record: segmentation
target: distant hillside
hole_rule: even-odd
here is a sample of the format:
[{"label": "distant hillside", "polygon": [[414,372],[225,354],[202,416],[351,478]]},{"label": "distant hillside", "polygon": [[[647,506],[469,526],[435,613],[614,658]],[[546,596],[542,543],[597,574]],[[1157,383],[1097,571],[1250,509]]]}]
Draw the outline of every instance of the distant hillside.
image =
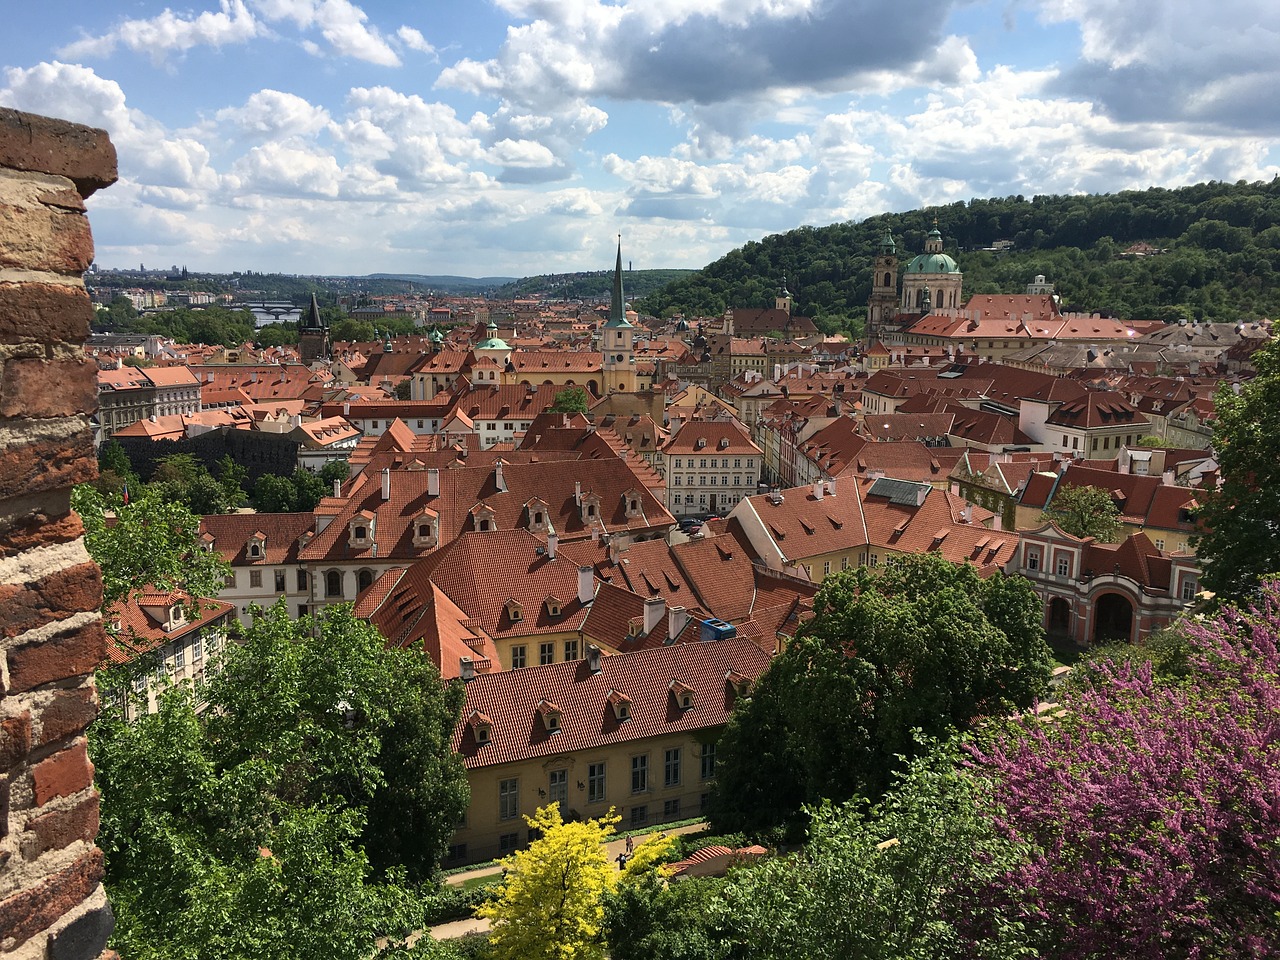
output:
[{"label": "distant hillside", "polygon": [[[1013,197],[971,201],[814,228],[807,226],[752,242],[639,301],[636,308],[652,314],[717,315],[727,307],[770,307],[784,274],[798,314],[814,316],[826,330],[860,328],[870,291],[870,266],[887,227],[894,236],[901,265],[920,252],[936,217],[948,253],[955,257],[964,275],[964,294],[1021,292],[1037,273],[1054,283],[1064,305],[1126,318],[1174,320],[1181,317],[1230,322],[1280,315],[1280,180],[1265,183],[1209,183],[1178,189],[1151,189],[1106,195]],[[1126,248],[1141,241],[1165,252],[1147,257],[1122,257]],[[999,241],[1012,241],[1009,252],[987,252]]]},{"label": "distant hillside", "polygon": [[368,280],[388,280],[405,282],[436,290],[454,293],[487,293],[499,287],[516,282],[513,277],[489,277],[475,278],[446,275],[437,276],[404,274],[377,273],[369,275]]},{"label": "distant hillside", "polygon": [[[492,293],[495,298],[551,298],[569,300],[594,300],[609,297],[612,288],[613,270],[527,277],[498,288]],[[624,292],[629,301],[650,295],[696,272],[688,269],[654,269],[628,271],[624,273]]]}]

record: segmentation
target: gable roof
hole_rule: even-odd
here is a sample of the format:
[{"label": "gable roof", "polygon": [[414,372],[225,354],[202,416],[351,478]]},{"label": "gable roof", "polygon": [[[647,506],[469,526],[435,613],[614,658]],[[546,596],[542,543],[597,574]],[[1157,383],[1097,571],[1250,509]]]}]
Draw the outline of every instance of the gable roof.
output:
[{"label": "gable roof", "polygon": [[[461,721],[455,729],[453,745],[468,769],[593,749],[660,736],[718,727],[726,722],[735,697],[725,676],[732,670],[754,681],[766,668],[771,656],[753,643],[738,637],[713,641],[665,646],[601,658],[601,670],[594,674],[584,659],[477,676],[466,684],[463,718],[477,710],[493,720],[488,743],[477,744],[469,723]],[[551,733],[534,720],[536,705],[544,699],[560,706],[560,729]],[[694,707],[682,710],[669,694],[673,678],[695,690]],[[627,697],[630,704],[629,717],[619,721],[607,702],[612,691]]]}]

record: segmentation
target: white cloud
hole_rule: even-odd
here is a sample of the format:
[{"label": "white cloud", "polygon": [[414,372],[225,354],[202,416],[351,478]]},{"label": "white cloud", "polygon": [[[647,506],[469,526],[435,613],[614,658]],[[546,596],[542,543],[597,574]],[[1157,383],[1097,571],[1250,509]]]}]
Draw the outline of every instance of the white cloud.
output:
[{"label": "white cloud", "polygon": [[269,143],[254,147],[233,165],[232,171],[238,179],[240,191],[296,197],[337,197],[343,173],[334,157],[315,150],[278,143]]},{"label": "white cloud", "polygon": [[300,30],[317,28],[338,54],[382,66],[400,66],[402,61],[379,30],[368,25],[368,16],[363,9],[345,0],[253,0],[254,6],[264,19],[274,22],[291,22]]},{"label": "white cloud", "polygon": [[427,41],[420,31],[411,27],[402,25],[397,31],[397,36],[404,45],[412,50],[431,55],[436,53],[435,47]]},{"label": "white cloud", "polygon": [[252,94],[242,107],[228,107],[216,112],[215,117],[222,124],[233,124],[246,134],[266,138],[313,136],[330,124],[330,115],[324,108],[313,105],[303,98],[293,94],[265,88]]},{"label": "white cloud", "polygon": [[501,166],[530,168],[549,166],[555,164],[555,158],[551,151],[542,144],[529,140],[520,140],[504,139],[497,142],[489,152],[490,161]]},{"label": "white cloud", "polygon": [[193,18],[185,18],[167,9],[154,18],[126,20],[101,36],[83,38],[65,46],[59,52],[60,56],[70,59],[106,57],[122,46],[136,53],[146,54],[154,63],[162,63],[171,52],[184,53],[194,47],[204,45],[216,47],[244,43],[262,34],[262,28],[241,0],[221,0],[220,12],[204,11]]}]

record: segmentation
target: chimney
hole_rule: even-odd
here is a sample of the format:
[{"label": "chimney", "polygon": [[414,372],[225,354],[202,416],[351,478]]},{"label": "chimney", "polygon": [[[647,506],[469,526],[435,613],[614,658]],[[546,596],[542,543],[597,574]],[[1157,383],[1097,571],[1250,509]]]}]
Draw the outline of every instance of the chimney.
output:
[{"label": "chimney", "polygon": [[578,601],[584,605],[592,602],[594,598],[595,586],[592,566],[578,566]]},{"label": "chimney", "polygon": [[597,674],[601,672],[601,651],[599,647],[593,644],[589,644],[586,649],[587,657],[586,657],[589,669],[593,674]]},{"label": "chimney", "polygon": [[504,464],[502,459],[498,458],[495,462],[494,479],[495,477],[495,487],[498,492],[506,492],[507,489],[503,472]]},{"label": "chimney", "polygon": [[549,559],[555,559],[558,546],[558,536],[554,531],[548,532],[546,553]]},{"label": "chimney", "polygon": [[674,641],[684,630],[688,622],[688,614],[685,606],[677,606],[669,607],[667,612],[668,618],[668,637]]},{"label": "chimney", "polygon": [[386,501],[390,499],[391,476],[390,468],[383,468],[381,475],[381,492],[382,500]]},{"label": "chimney", "polygon": [[349,416],[350,412],[350,402],[343,402],[343,413],[344,417]]},{"label": "chimney", "polygon": [[814,500],[822,501],[824,494],[824,482],[820,479],[814,481],[812,492]]},{"label": "chimney", "polygon": [[826,494],[832,497],[836,497],[836,483],[834,479],[826,479]]},{"label": "chimney", "polygon": [[428,495],[434,497],[439,496],[440,492],[440,470],[437,468],[429,468],[427,471],[427,491]]},{"label": "chimney", "polygon": [[1171,486],[1175,486],[1175,474],[1174,470],[1165,470],[1162,474],[1161,481],[1162,485]]},{"label": "chimney", "polygon": [[341,498],[341,480],[336,477],[333,481],[333,497],[337,498]]},{"label": "chimney", "polygon": [[1003,531],[1002,514],[995,511],[991,529],[998,531]]},{"label": "chimney", "polygon": [[665,611],[665,599],[661,597],[645,598],[643,613],[643,628],[646,635],[656,628],[663,618]]},{"label": "chimney", "polygon": [[474,679],[475,675],[475,667],[472,658],[467,656],[461,656],[459,662],[459,675],[464,683]]},{"label": "chimney", "polygon": [[581,481],[575,481],[575,492],[574,497],[576,505],[581,506],[582,500],[582,486]]}]

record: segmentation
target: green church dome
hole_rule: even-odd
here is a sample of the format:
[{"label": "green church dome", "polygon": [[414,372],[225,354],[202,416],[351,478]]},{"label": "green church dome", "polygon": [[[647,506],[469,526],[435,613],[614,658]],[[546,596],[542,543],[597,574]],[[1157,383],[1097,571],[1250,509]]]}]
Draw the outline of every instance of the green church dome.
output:
[{"label": "green church dome", "polygon": [[918,255],[911,260],[905,270],[905,274],[953,274],[961,272],[956,263],[950,256],[942,253],[929,253]]}]

